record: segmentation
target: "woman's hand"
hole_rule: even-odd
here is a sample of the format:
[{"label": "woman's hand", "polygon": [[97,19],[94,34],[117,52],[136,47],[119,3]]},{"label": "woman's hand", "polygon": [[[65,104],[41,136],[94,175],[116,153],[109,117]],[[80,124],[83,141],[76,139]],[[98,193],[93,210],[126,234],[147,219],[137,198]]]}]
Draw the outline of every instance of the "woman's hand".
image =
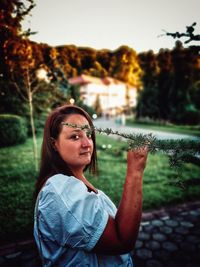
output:
[{"label": "woman's hand", "polygon": [[127,174],[132,174],[132,172],[136,172],[143,173],[144,169],[145,169],[148,153],[148,148],[146,147],[141,147],[141,148],[133,150],[129,150],[127,154]]}]

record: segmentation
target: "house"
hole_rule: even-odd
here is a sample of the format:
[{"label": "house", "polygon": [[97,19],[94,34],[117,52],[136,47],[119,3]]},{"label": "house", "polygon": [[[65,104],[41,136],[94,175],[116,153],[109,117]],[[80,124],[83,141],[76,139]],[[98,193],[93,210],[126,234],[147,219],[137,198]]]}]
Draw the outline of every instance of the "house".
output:
[{"label": "house", "polygon": [[123,112],[128,108],[136,106],[136,88],[130,86],[125,83],[110,77],[103,78],[99,78],[86,75],[85,74],[75,77],[69,79],[68,82],[73,85],[80,85],[80,94],[83,101],[86,105],[94,107],[96,102],[98,101],[101,108],[103,114],[106,114],[112,116]]}]

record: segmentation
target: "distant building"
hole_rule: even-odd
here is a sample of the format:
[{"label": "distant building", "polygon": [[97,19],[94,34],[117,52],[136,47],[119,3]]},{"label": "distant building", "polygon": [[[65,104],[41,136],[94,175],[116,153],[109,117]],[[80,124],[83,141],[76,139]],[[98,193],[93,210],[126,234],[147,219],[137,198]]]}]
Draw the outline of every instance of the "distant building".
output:
[{"label": "distant building", "polygon": [[81,75],[68,80],[69,83],[75,85],[80,85],[80,91],[81,97],[83,101],[86,105],[94,107],[97,97],[100,104],[103,113],[109,115],[115,115],[125,111],[129,107],[134,107],[136,104],[136,88],[128,86],[127,84],[115,79],[109,77],[103,78],[99,78],[86,75]]}]

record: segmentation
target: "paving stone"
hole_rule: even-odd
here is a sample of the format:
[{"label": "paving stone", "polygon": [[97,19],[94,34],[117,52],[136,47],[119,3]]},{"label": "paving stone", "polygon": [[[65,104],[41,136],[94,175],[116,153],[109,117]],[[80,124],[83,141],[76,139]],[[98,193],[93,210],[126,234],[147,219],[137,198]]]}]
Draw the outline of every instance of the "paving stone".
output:
[{"label": "paving stone", "polygon": [[37,256],[35,252],[35,251],[30,250],[30,251],[25,252],[27,253],[22,253],[22,254],[20,258],[24,260],[27,260],[35,258]]},{"label": "paving stone", "polygon": [[165,234],[171,234],[173,230],[172,229],[171,227],[165,226],[161,226],[163,227],[159,227],[160,231]]},{"label": "paving stone", "polygon": [[143,227],[140,223],[139,232],[142,232],[143,231]]},{"label": "paving stone", "polygon": [[154,239],[161,242],[165,240],[166,240],[166,235],[161,233],[154,233],[153,235],[153,239]]},{"label": "paving stone", "polygon": [[174,234],[170,235],[170,241],[179,243],[183,241],[184,237],[183,239],[184,236],[180,234],[172,233]]},{"label": "paving stone", "polygon": [[196,211],[197,214],[200,215],[200,208],[197,208]]},{"label": "paving stone", "polygon": [[160,248],[160,246],[159,242],[152,240],[145,242],[145,247],[152,250],[156,250]]},{"label": "paving stone", "polygon": [[200,225],[196,225],[193,229],[193,233],[195,233],[195,235],[200,236]]},{"label": "paving stone", "polygon": [[155,226],[163,226],[164,222],[163,224],[163,221],[159,220],[152,220],[151,224]]},{"label": "paving stone", "polygon": [[12,259],[16,258],[20,256],[22,252],[20,251],[18,252],[6,255],[7,260],[8,259]]},{"label": "paving stone", "polygon": [[199,262],[200,264],[200,254],[199,253],[200,251],[198,250],[196,251],[192,254],[191,252],[190,254],[194,255],[192,257],[192,258],[195,262]]},{"label": "paving stone", "polygon": [[163,267],[163,264],[161,262],[154,260],[147,260],[146,265],[144,266],[149,267]]},{"label": "paving stone", "polygon": [[195,223],[195,224],[199,222],[200,220],[199,215],[198,217],[196,216],[188,216],[187,219],[188,220],[193,223]]},{"label": "paving stone", "polygon": [[186,266],[187,267],[199,267],[199,263],[195,262],[197,263],[193,262],[189,262],[191,263],[187,263]]},{"label": "paving stone", "polygon": [[189,228],[194,227],[194,224],[190,222],[186,221],[182,221],[180,224],[185,227]]},{"label": "paving stone", "polygon": [[177,221],[170,219],[171,220],[166,220],[165,223],[166,225],[174,228],[174,227],[178,226],[179,223]]},{"label": "paving stone", "polygon": [[181,226],[180,226],[176,228],[175,231],[175,232],[185,235],[189,233],[189,232],[188,228]]},{"label": "paving stone", "polygon": [[142,221],[150,221],[154,219],[154,217],[153,213],[149,213],[151,212],[147,213],[143,213],[142,216]]},{"label": "paving stone", "polygon": [[186,237],[186,240],[194,244],[200,244],[200,237],[199,237],[195,235],[190,235]]},{"label": "paving stone", "polygon": [[199,213],[198,211],[194,210],[188,212],[193,216],[194,216],[198,217]]},{"label": "paving stone", "polygon": [[178,250],[178,249],[177,245],[169,241],[165,241],[162,245],[162,247],[168,251],[172,251],[170,252],[174,251]]},{"label": "paving stone", "polygon": [[165,250],[161,249],[162,250],[157,250],[159,251],[154,252],[154,256],[157,260],[158,259],[162,261],[166,261],[170,259],[171,259],[171,255],[170,252],[169,252]]},{"label": "paving stone", "polygon": [[167,215],[162,217],[161,216],[160,220],[165,221],[165,220],[169,220],[169,216]]},{"label": "paving stone", "polygon": [[151,224],[150,224],[146,226],[143,226],[143,231],[149,232],[153,233],[158,231],[157,230],[156,227]]},{"label": "paving stone", "polygon": [[145,267],[145,262],[147,261],[144,261],[138,258],[139,257],[134,257],[133,260],[134,267]]},{"label": "paving stone", "polygon": [[38,262],[34,260],[31,260],[21,265],[20,267],[42,267],[40,263],[39,265]]},{"label": "paving stone", "polygon": [[184,219],[180,216],[174,216],[173,219],[174,220],[178,221],[176,222],[180,222]]},{"label": "paving stone", "polygon": [[181,244],[180,245],[181,249],[183,249],[186,253],[187,251],[190,252],[195,251],[195,245],[194,245],[189,242],[185,242]]},{"label": "paving stone", "polygon": [[152,251],[148,249],[143,248],[141,249],[136,251],[136,255],[141,259],[146,260],[147,259],[151,259],[152,257]]},{"label": "paving stone", "polygon": [[143,242],[139,240],[137,240],[135,244],[135,249],[141,248],[143,246]]},{"label": "paving stone", "polygon": [[3,263],[5,263],[5,259],[2,257],[0,257],[0,266],[3,266]]},{"label": "paving stone", "polygon": [[179,249],[179,250],[174,253],[173,258],[175,260],[179,262],[185,262],[185,263],[189,261],[190,259],[190,255],[184,251],[183,251]]},{"label": "paving stone", "polygon": [[[176,263],[172,261],[169,261],[165,263],[165,266],[168,267],[178,267],[180,266]],[[182,265],[179,267],[184,267]]]},{"label": "paving stone", "polygon": [[142,222],[141,225],[144,226],[151,224],[150,223],[150,221],[145,221],[147,222]]},{"label": "paving stone", "polygon": [[141,240],[149,240],[150,238],[150,234],[144,232],[140,232],[138,236],[138,239]]},{"label": "paving stone", "polygon": [[188,211],[184,211],[179,214],[182,216],[187,216],[188,215]]}]

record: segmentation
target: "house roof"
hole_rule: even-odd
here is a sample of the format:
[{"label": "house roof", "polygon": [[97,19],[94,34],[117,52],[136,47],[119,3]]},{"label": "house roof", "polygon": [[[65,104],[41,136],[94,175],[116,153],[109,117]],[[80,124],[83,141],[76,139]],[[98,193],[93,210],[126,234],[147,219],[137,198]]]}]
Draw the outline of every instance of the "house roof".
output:
[{"label": "house roof", "polygon": [[122,84],[124,83],[116,79],[110,77],[100,78],[87,75],[83,74],[82,75],[75,77],[69,78],[68,81],[71,84],[78,84],[82,85],[91,83],[96,84],[102,84],[106,85],[115,84]]}]

